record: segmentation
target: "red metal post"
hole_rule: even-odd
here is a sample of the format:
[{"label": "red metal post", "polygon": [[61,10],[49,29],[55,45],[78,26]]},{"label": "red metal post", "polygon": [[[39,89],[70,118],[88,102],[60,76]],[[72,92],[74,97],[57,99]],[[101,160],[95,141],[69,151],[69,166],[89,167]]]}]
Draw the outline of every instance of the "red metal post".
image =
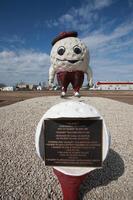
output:
[{"label": "red metal post", "polygon": [[63,200],[78,200],[79,198],[79,190],[80,186],[83,181],[87,176],[89,174],[87,174],[80,176],[74,176],[66,175],[61,172],[60,172],[55,169],[53,169],[54,173],[58,178],[59,182],[60,182],[63,194]]}]

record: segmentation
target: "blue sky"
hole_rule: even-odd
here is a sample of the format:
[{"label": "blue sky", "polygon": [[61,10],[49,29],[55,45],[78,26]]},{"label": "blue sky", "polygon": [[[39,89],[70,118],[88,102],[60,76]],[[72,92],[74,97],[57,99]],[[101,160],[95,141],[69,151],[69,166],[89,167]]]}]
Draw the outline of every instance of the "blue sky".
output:
[{"label": "blue sky", "polygon": [[79,37],[85,42],[89,49],[90,53],[90,62],[93,72],[94,81],[101,80],[119,80],[124,81],[133,80],[133,0],[58,0],[54,1],[40,0],[0,0],[0,83],[4,83],[8,85],[23,81],[29,83],[37,83],[45,81],[47,82],[50,63],[49,55],[51,50],[51,42],[56,35],[63,31],[78,31]]}]

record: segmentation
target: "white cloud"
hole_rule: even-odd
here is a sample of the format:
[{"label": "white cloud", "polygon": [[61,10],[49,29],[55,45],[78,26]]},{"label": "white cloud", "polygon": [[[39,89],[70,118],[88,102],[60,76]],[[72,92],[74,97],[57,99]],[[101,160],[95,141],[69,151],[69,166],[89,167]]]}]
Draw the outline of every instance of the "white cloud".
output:
[{"label": "white cloud", "polygon": [[132,9],[133,5],[133,0],[128,0],[129,7],[131,7]]},{"label": "white cloud", "polygon": [[7,35],[0,37],[0,50],[4,50],[3,49],[7,51],[9,50],[7,49],[11,49],[15,51],[16,51],[21,48],[21,49],[24,48],[26,41],[25,43],[25,39],[17,35],[15,35],[9,36],[7,32]]},{"label": "white cloud", "polygon": [[40,52],[36,52],[32,50],[20,50],[19,52],[9,51],[1,51],[0,54],[0,82],[4,82],[4,83],[8,82],[13,84],[22,80],[28,82],[34,83],[38,83],[40,81],[44,81],[48,79],[48,69],[50,65],[49,56],[48,54]]},{"label": "white cloud", "polygon": [[15,53],[12,51],[4,51],[0,52],[0,59],[7,59],[11,58],[15,56]]},{"label": "white cloud", "polygon": [[113,41],[127,35],[133,31],[133,22],[127,22],[122,24],[118,26],[116,26],[118,27],[111,32],[113,33],[108,34],[104,34],[104,27],[102,31],[101,29],[96,31],[95,31],[91,33],[91,35],[84,38],[83,39],[86,44],[87,45],[91,48],[98,48],[100,44],[101,45],[105,45],[104,44],[109,42],[113,40]]},{"label": "white cloud", "polygon": [[94,8],[97,9],[102,9],[102,8],[110,6],[112,2],[112,0],[95,0],[94,3]]},{"label": "white cloud", "polygon": [[67,20],[67,22],[71,22],[73,20],[73,16],[69,14],[66,14],[62,16],[59,20],[61,23],[65,23]]},{"label": "white cloud", "polygon": [[102,9],[111,5],[112,4],[112,0],[85,0],[79,8],[72,8],[66,13],[61,16],[57,19],[50,20],[46,21],[46,25],[51,28],[54,26],[60,26],[64,27],[68,29],[73,29],[81,31],[90,30],[93,25],[93,23],[97,20],[98,20],[98,11]]},{"label": "white cloud", "polygon": [[2,37],[0,38],[0,42],[2,42],[10,44],[18,43],[22,45],[23,44],[25,43],[25,39],[20,37],[17,35],[11,35],[13,36],[8,36]]}]

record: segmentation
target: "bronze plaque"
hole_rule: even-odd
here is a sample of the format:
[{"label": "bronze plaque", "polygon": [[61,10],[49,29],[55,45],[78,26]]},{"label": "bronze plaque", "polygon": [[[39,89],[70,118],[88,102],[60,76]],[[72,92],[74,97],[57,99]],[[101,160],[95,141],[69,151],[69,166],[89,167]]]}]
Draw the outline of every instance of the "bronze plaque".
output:
[{"label": "bronze plaque", "polygon": [[66,119],[60,118],[62,119],[55,119],[45,120],[44,122],[45,154],[45,165],[50,166],[65,166],[86,167],[101,167],[102,165],[102,120],[97,118],[98,119],[94,118],[81,119],[83,118]]}]

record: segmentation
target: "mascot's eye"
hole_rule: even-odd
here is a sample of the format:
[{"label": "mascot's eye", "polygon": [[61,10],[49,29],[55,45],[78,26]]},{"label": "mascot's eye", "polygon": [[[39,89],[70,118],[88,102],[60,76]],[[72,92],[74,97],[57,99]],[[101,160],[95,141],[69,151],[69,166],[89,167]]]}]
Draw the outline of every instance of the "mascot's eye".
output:
[{"label": "mascot's eye", "polygon": [[82,51],[80,47],[79,46],[75,46],[74,48],[73,46],[73,49],[76,54],[80,54]]},{"label": "mascot's eye", "polygon": [[58,48],[57,52],[59,55],[63,55],[65,52],[65,47],[62,46]]}]

